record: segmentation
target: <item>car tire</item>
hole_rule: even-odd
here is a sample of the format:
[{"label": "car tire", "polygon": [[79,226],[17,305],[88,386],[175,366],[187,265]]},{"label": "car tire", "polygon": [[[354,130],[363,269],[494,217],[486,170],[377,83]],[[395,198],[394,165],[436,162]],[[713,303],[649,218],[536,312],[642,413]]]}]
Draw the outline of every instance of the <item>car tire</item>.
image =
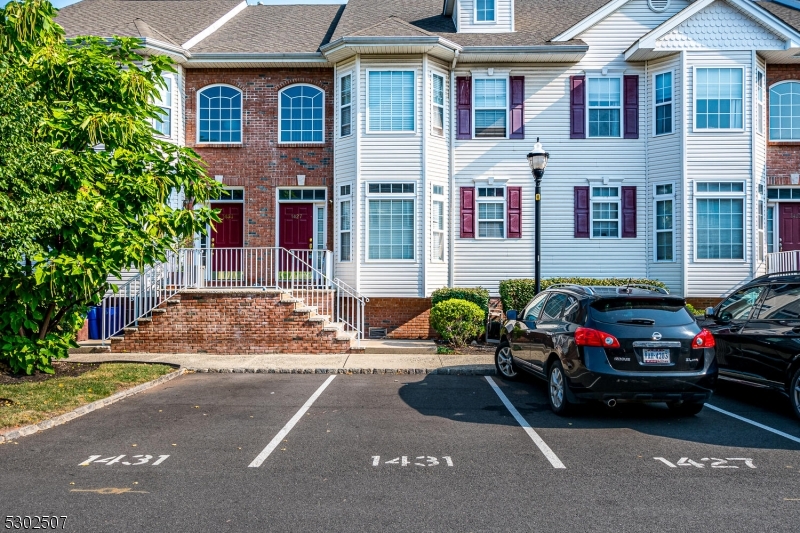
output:
[{"label": "car tire", "polygon": [[563,416],[570,414],[573,409],[573,404],[571,404],[568,398],[568,390],[569,386],[560,361],[556,359],[548,370],[547,388],[548,398],[551,409],[556,415]]},{"label": "car tire", "polygon": [[509,380],[520,380],[520,373],[513,361],[513,355],[509,343],[503,342],[497,347],[495,354],[495,365],[498,376],[502,377]]},{"label": "car tire", "polygon": [[800,417],[800,368],[798,368],[794,374],[789,384],[789,390],[788,390],[791,403],[794,412],[797,417]]},{"label": "car tire", "polygon": [[693,416],[699,413],[704,408],[704,402],[680,401],[682,402],[667,402],[667,406],[672,413],[678,416]]}]

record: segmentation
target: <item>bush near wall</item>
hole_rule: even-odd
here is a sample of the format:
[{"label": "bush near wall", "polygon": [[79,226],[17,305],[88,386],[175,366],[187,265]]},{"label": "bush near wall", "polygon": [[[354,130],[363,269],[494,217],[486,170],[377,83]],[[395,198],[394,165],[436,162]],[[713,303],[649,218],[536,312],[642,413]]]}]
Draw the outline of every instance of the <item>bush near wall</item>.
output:
[{"label": "bush near wall", "polygon": [[454,299],[464,300],[476,304],[484,313],[484,318],[488,317],[489,303],[489,291],[481,287],[473,288],[445,287],[435,290],[432,294],[431,301],[431,305],[434,306],[441,302]]},{"label": "bush near wall", "polygon": [[[504,311],[512,309],[521,311],[535,295],[535,280],[527,277],[522,279],[512,279],[501,281],[499,285],[499,290]],[[542,291],[555,284],[569,284],[595,286],[623,286],[629,284],[645,284],[667,289],[666,285],[658,280],[653,280],[641,278],[594,278],[572,277],[561,277],[541,280]]]},{"label": "bush near wall", "polygon": [[451,299],[437,303],[431,310],[430,317],[431,327],[446,341],[457,347],[465,346],[466,342],[481,335],[484,331],[485,311],[472,302],[461,299]]}]

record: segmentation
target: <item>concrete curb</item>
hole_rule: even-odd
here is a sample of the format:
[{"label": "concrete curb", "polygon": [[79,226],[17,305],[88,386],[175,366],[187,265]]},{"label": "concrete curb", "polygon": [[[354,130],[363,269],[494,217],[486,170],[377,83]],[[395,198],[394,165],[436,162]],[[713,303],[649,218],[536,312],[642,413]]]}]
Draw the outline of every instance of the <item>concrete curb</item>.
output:
[{"label": "concrete curb", "polygon": [[0,433],[0,444],[33,434],[46,429],[63,424],[76,418],[116,402],[123,399],[171,380],[187,372],[186,368],[181,368],[175,371],[148,382],[136,386],[132,388],[121,391],[103,399],[95,401],[77,408],[72,411],[38,423],[30,425],[17,429]]},{"label": "concrete curb", "polygon": [[388,374],[401,375],[424,374],[459,375],[473,375],[477,376],[496,375],[496,371],[493,365],[476,365],[470,366],[435,368],[256,368],[199,368],[185,367],[189,371],[199,373],[238,373],[281,374]]}]

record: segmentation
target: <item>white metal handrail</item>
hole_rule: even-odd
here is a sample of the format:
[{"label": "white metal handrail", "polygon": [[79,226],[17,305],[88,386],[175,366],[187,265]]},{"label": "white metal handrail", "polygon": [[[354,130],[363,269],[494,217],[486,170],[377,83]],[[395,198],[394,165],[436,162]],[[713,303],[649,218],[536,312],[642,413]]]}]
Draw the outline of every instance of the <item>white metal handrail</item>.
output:
[{"label": "white metal handrail", "polygon": [[776,252],[767,254],[767,273],[769,274],[785,272],[793,272],[798,270],[798,264],[800,264],[800,251],[787,251],[785,252]]},{"label": "white metal handrail", "polygon": [[368,299],[339,279],[332,277],[332,252],[324,250],[290,250],[283,248],[183,248],[167,255],[166,261],[147,267],[124,284],[118,285],[118,291],[108,290],[99,309],[100,339],[107,340],[127,327],[136,327],[140,319],[151,316],[154,309],[184,289],[193,288],[223,289],[234,288],[271,288],[287,292],[293,297],[302,299],[306,306],[316,307],[319,314],[328,315],[333,322],[342,323],[344,331],[353,333],[358,345],[364,337],[364,310]]}]

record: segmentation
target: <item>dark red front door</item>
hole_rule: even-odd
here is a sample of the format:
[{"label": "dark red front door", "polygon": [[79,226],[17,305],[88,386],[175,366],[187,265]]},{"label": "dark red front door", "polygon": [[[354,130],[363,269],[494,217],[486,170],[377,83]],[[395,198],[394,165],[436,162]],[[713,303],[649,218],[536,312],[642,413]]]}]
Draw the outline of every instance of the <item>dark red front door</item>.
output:
[{"label": "dark red front door", "polygon": [[800,203],[780,203],[780,224],[779,228],[780,246],[780,251],[789,251],[800,250]]},{"label": "dark red front door", "polygon": [[214,279],[238,277],[241,270],[241,249],[244,245],[243,236],[243,204],[221,203],[211,203],[211,208],[219,210],[220,222],[215,224],[211,233],[211,248],[224,249],[212,252],[212,270],[215,274]]},{"label": "dark red front door", "polygon": [[[289,250],[311,250],[313,239],[313,204],[287,203],[280,203],[279,208],[280,233],[279,238],[279,246]],[[308,270],[304,265],[292,265],[291,257],[283,257],[282,261],[281,270]],[[303,260],[308,261],[308,254],[299,255]]]}]

